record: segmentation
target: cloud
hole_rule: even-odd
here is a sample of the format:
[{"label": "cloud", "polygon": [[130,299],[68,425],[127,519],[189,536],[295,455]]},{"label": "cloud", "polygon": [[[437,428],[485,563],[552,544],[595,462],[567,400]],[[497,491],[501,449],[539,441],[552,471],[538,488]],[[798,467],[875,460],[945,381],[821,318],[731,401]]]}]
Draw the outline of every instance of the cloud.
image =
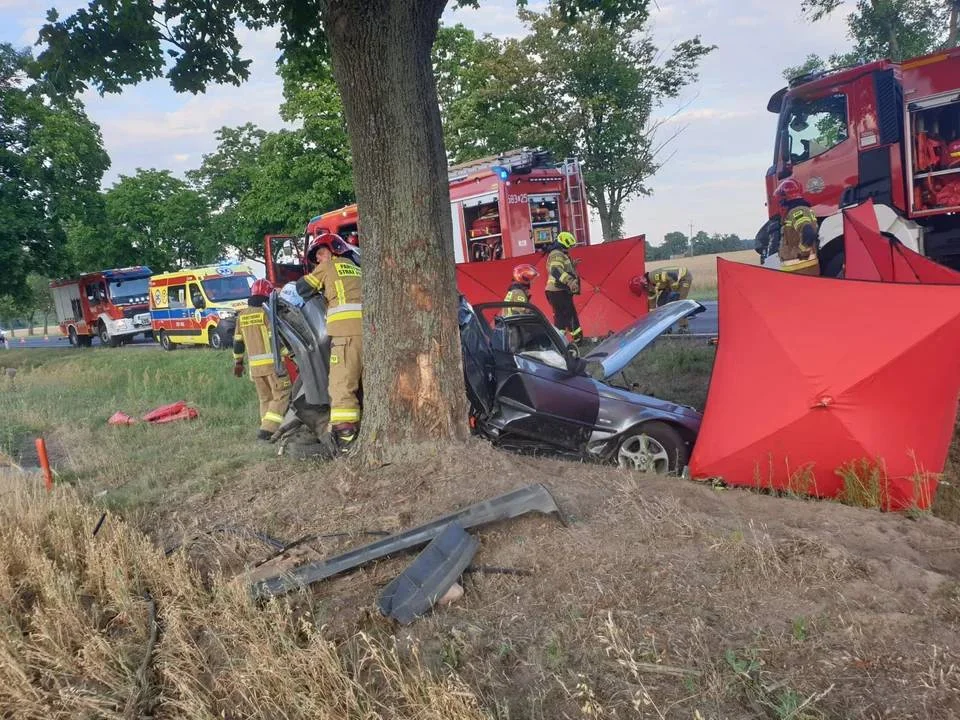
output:
[{"label": "cloud", "polygon": [[186,163],[191,157],[191,155],[187,153],[177,153],[173,155],[174,161],[178,163]]},{"label": "cloud", "polygon": [[720,122],[755,117],[761,114],[759,110],[732,110],[707,107],[682,111],[676,114],[656,119],[665,124],[686,124],[705,121]]}]

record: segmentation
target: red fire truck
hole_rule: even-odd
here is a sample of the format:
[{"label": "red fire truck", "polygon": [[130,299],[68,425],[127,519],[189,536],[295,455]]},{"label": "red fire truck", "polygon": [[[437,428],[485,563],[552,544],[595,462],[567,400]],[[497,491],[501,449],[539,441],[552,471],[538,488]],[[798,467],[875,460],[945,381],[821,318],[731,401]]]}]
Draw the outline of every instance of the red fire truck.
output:
[{"label": "red fire truck", "polygon": [[[584,331],[589,336],[601,336],[620,329],[647,312],[647,299],[630,291],[629,280],[644,272],[644,235],[613,242],[590,246],[586,194],[579,163],[573,158],[554,165],[548,153],[537,150],[519,150],[449,168],[451,206],[458,288],[472,304],[502,299],[511,281],[512,267],[520,261],[538,265],[545,276],[543,255],[536,252],[549,246],[560,231],[572,231],[579,242],[572,252],[578,264],[583,290],[575,301]],[[304,240],[320,232],[334,232],[357,245],[358,217],[356,204],[315,217],[308,223],[304,238],[269,236],[265,237],[267,276],[278,285],[302,277]],[[544,276],[534,284],[532,302],[551,314],[543,289]]]},{"label": "red fire truck", "polygon": [[[448,173],[450,184],[451,212],[454,231],[454,250],[456,263],[494,260],[530,254],[551,244],[559,232],[565,230],[573,233],[579,244],[589,245],[588,209],[579,162],[571,157],[561,164],[554,164],[548,152],[540,150],[516,150],[497,157],[490,157],[450,167]],[[309,236],[319,231],[335,232],[355,244],[358,218],[356,204],[312,218],[305,230]]]},{"label": "red fire truck", "polygon": [[115,347],[139,333],[151,336],[151,323],[148,305],[148,282],[152,272],[146,265],[125,268],[104,270],[83,275],[75,279],[54,281],[50,285],[60,329],[73,346],[90,346],[95,335],[103,345]]},{"label": "red fire truck", "polygon": [[779,182],[791,176],[801,183],[805,196],[820,220],[821,264],[823,274],[836,276],[843,266],[842,217],[838,209],[873,199],[880,229],[915,250],[948,265],[960,268],[960,146],[960,48],[896,63],[886,59],[851,68],[801,75],[771,97],[766,109],[779,115],[773,165],[765,175],[769,220],[757,236],[761,244],[778,222],[778,206],[772,195]]}]

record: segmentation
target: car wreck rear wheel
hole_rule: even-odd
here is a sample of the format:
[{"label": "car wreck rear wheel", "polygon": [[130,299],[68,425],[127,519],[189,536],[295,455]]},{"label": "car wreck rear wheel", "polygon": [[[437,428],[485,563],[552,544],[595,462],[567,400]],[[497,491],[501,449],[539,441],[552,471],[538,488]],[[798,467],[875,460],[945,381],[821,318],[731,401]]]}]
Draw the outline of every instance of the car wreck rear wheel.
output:
[{"label": "car wreck rear wheel", "polygon": [[688,450],[686,444],[678,431],[669,425],[659,422],[651,422],[626,432],[618,445],[616,456],[619,467],[646,473],[663,474],[675,474],[686,465],[688,458]]}]

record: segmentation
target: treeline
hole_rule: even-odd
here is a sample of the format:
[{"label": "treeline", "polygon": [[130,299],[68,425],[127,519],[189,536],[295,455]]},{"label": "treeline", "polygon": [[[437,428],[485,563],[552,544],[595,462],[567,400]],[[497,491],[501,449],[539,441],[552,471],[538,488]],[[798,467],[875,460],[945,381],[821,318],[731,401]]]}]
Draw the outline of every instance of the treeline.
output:
[{"label": "treeline", "polygon": [[646,243],[646,259],[651,261],[668,259],[678,256],[694,256],[751,249],[753,245],[753,239],[743,239],[735,234],[708,234],[701,230],[691,238],[678,230],[665,235],[663,243],[656,246]]}]

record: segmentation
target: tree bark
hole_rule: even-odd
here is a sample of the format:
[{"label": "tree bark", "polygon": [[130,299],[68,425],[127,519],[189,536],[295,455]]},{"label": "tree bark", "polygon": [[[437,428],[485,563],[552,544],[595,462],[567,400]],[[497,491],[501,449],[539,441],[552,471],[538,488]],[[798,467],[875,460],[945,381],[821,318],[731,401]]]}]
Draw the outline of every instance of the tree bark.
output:
[{"label": "tree bark", "polygon": [[949,24],[948,35],[944,48],[949,49],[957,47],[958,33],[958,14],[960,14],[960,3],[956,0],[948,0],[949,10]]},{"label": "tree bark", "polygon": [[379,463],[418,458],[435,451],[438,441],[463,441],[468,437],[467,414],[459,336],[450,203],[445,151],[430,53],[446,0],[328,0],[323,17],[337,86],[341,92],[349,133],[359,214],[364,276],[363,316],[364,396],[361,447],[367,462]]},{"label": "tree bark", "polygon": [[592,204],[597,213],[600,220],[602,236],[604,242],[622,238],[622,230],[623,222],[621,204],[611,197],[607,197],[605,190],[601,188],[597,191]]}]

